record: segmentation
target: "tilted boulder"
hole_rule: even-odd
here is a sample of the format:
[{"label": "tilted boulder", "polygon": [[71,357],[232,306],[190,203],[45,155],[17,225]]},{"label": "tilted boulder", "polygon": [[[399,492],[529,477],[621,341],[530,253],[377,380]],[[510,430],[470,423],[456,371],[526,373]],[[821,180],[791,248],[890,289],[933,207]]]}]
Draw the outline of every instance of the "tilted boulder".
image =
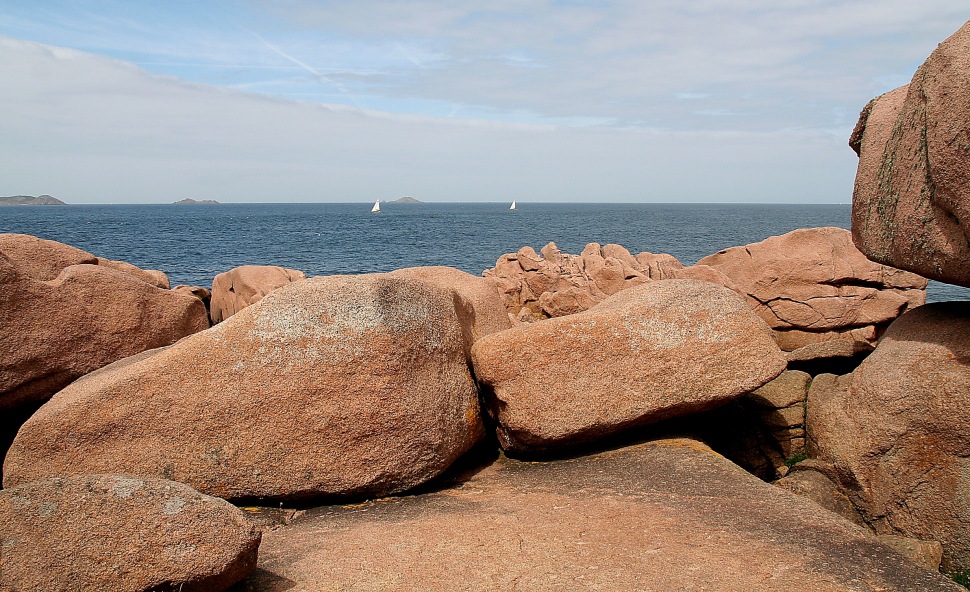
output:
[{"label": "tilted boulder", "polygon": [[[132,274],[99,264],[86,263],[92,258],[72,247],[21,235],[0,235],[0,393],[0,410],[43,401],[77,378],[117,360],[145,350],[170,344],[186,336],[209,327],[203,304],[197,299],[159,288]],[[51,255],[50,259],[37,255],[43,251]]]},{"label": "tilted boulder", "polygon": [[568,315],[584,311],[623,289],[639,285],[651,280],[671,277],[672,272],[683,267],[674,257],[664,254],[639,253],[636,257],[620,245],[610,244],[601,247],[598,243],[589,243],[580,255],[562,253],[554,243],[548,243],[538,255],[532,247],[524,247],[514,254],[501,255],[494,268],[482,273],[503,296],[506,308],[513,317],[525,322]]},{"label": "tilted boulder", "polygon": [[938,46],[915,73],[910,84],[874,99],[863,110],[850,142],[860,156],[853,197],[852,232],[856,244],[870,259],[948,283],[970,286],[970,159],[970,52],[970,26],[970,22]]},{"label": "tilted boulder", "polygon": [[452,293],[421,281],[378,275],[318,277],[286,285],[212,329],[185,339],[165,350],[88,375],[57,394],[20,429],[4,464],[5,487],[45,477],[79,473],[116,473],[164,477],[183,482],[204,493],[228,499],[268,498],[295,499],[322,496],[378,496],[404,491],[437,476],[483,436],[477,389],[466,362],[464,341]]},{"label": "tilted boulder", "polygon": [[214,278],[210,298],[210,316],[213,324],[217,324],[262,299],[265,295],[278,288],[298,280],[307,278],[303,272],[276,266],[244,265],[219,274]]},{"label": "tilted boulder", "polygon": [[517,327],[481,338],[472,349],[473,367],[481,383],[490,389],[488,403],[498,422],[498,436],[504,448],[517,451],[542,450],[590,442],[632,427],[710,408],[758,388],[785,370],[785,360],[764,323],[747,307],[742,298],[722,286],[694,280],[673,280],[650,283],[620,292],[586,312]]},{"label": "tilted boulder", "polygon": [[753,310],[771,327],[780,346],[787,351],[794,351],[832,340],[844,340],[850,342],[849,348],[817,348],[817,357],[853,355],[857,351],[852,344],[857,343],[868,351],[877,341],[879,333],[904,311],[924,303],[927,280],[918,275],[871,262],[853,245],[849,231],[841,228],[825,227],[797,230],[745,246],[733,247],[701,259],[696,267],[709,267],[730,279],[733,288],[744,296]]},{"label": "tilted boulder", "polygon": [[810,455],[832,464],[847,494],[877,531],[943,542],[945,567],[951,570],[970,569],[970,507],[966,504],[970,483],[970,304],[963,302],[927,304],[905,314],[891,326],[876,349],[852,374],[841,377],[822,375],[814,379],[809,395],[807,424]]},{"label": "tilted boulder", "polygon": [[108,475],[80,475],[36,481],[0,491],[0,587],[4,590],[141,592],[149,590],[180,590],[184,592],[220,592],[244,579],[256,566],[260,534],[238,508],[220,499],[200,494],[183,484],[164,480]]}]

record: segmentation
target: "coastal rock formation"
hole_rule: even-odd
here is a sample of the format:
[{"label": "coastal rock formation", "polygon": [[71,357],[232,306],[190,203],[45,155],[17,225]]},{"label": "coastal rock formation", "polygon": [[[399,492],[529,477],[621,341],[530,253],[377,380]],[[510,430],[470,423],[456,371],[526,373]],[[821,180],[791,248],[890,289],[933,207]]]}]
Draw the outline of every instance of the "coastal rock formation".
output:
[{"label": "coastal rock formation", "polygon": [[477,390],[465,358],[465,344],[452,293],[424,282],[382,275],[318,277],[284,286],[210,330],[189,337],[167,349],[90,374],[58,393],[21,427],[4,464],[5,487],[47,477],[77,473],[115,473],[163,477],[189,484],[200,492],[229,499],[297,499],[321,496],[380,496],[407,490],[438,475],[483,436]]},{"label": "coastal rock formation", "polygon": [[475,341],[489,334],[511,328],[512,324],[497,291],[484,279],[451,267],[439,266],[428,266],[399,269],[388,273],[388,276],[406,278],[425,282],[454,293],[454,307],[460,321],[466,346],[466,354],[470,355],[470,350]]},{"label": "coastal rock formation", "polygon": [[541,248],[541,256],[530,247],[524,247],[514,254],[501,255],[494,268],[482,272],[503,296],[506,308],[513,317],[522,321],[531,321],[568,315],[584,311],[619,291],[651,280],[669,278],[672,271],[683,267],[674,257],[664,254],[641,253],[635,257],[622,246],[611,244],[602,247],[596,243],[589,243],[580,255],[563,254],[553,242]]},{"label": "coastal rock formation", "polygon": [[191,296],[197,298],[205,304],[208,309],[211,298],[211,292],[209,289],[199,286],[192,286],[180,284],[171,288],[174,291],[181,294]]},{"label": "coastal rock formation", "polygon": [[255,568],[260,536],[240,510],[223,500],[203,495],[182,484],[164,480],[104,475],[79,475],[33,482],[0,492],[0,586],[4,590],[52,591],[56,590],[138,592],[149,590],[180,590],[186,592],[221,592],[243,579]]},{"label": "coastal rock formation", "polygon": [[870,259],[945,282],[970,286],[970,170],[970,93],[965,82],[970,76],[970,22],[939,45],[915,73],[909,85],[876,98],[864,108],[850,142],[860,156],[853,199],[852,229],[855,242]]},{"label": "coastal rock formation", "polygon": [[785,370],[785,360],[764,323],[754,315],[739,296],[722,286],[694,280],[657,281],[621,292],[585,312],[518,327],[481,338],[472,349],[473,367],[481,383],[488,388],[488,404],[498,423],[497,430],[502,447],[515,451],[535,451],[590,442],[629,428],[717,406],[761,386]]},{"label": "coastal rock formation", "polygon": [[197,300],[158,287],[145,281],[152,273],[127,265],[106,265],[104,260],[72,247],[23,235],[0,235],[0,401],[0,410],[41,401],[79,377],[114,361],[148,349],[164,346],[208,327],[204,306]]},{"label": "coastal rock formation", "polygon": [[129,263],[97,257],[85,251],[69,245],[28,235],[18,234],[0,234],[0,252],[17,265],[32,278],[39,281],[53,281],[67,266],[84,264],[97,265],[123,272],[159,288],[168,289],[170,285],[168,278],[163,272],[155,270],[145,270]]},{"label": "coastal rock formation", "polygon": [[809,395],[807,423],[810,455],[834,465],[840,484],[871,525],[882,533],[894,534],[941,541],[944,549],[944,566],[951,570],[970,569],[970,508],[966,503],[970,485],[970,363],[970,305],[965,302],[927,304],[903,315],[888,330],[877,348],[852,374],[842,377],[823,375],[815,378]]},{"label": "coastal rock formation", "polygon": [[938,573],[920,568],[854,525],[806,500],[752,477],[697,441],[671,438],[580,457],[540,463],[523,462],[504,457],[451,487],[423,494],[347,506],[320,508],[286,527],[264,533],[259,569],[242,585],[251,592],[330,590],[541,590],[546,591],[617,590],[750,592],[884,590],[915,592],[959,591],[963,589]]},{"label": "coastal rock formation", "polygon": [[219,323],[260,300],[267,294],[280,287],[296,281],[306,279],[306,275],[300,271],[274,266],[244,265],[216,275],[213,281],[210,303],[210,316],[213,324]]},{"label": "coastal rock formation", "polygon": [[[742,247],[733,247],[701,259],[697,265],[709,267],[730,279],[734,289],[743,294],[752,308],[772,329],[781,349],[795,353],[789,357],[794,360],[832,357],[850,357],[861,351],[871,351],[885,327],[906,310],[924,303],[927,280],[915,274],[871,262],[853,245],[849,230],[827,227],[797,230]],[[825,343],[833,340],[846,342],[835,346]]]}]

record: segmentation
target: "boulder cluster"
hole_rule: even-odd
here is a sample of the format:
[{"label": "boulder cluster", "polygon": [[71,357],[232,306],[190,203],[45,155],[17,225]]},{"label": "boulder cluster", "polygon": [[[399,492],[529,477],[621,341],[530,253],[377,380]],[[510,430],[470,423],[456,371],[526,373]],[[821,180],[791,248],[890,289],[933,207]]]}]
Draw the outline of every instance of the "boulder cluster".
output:
[{"label": "boulder cluster", "polygon": [[[4,454],[0,508],[0,590],[183,590],[456,589],[949,590],[958,586],[936,571],[970,572],[970,303],[925,304],[926,276],[970,286],[963,220],[970,107],[961,109],[970,45],[970,24],[933,53],[907,90],[882,96],[864,110],[851,142],[860,154],[852,232],[834,228],[805,229],[716,253],[688,267],[668,255],[632,254],[620,245],[588,245],[580,255],[563,254],[554,244],[502,256],[481,278],[447,267],[410,268],[383,274],[313,277],[279,267],[245,266],[218,275],[210,288],[170,285],[166,276],[28,235],[0,235],[0,451]],[[296,516],[282,505],[317,508]]]}]

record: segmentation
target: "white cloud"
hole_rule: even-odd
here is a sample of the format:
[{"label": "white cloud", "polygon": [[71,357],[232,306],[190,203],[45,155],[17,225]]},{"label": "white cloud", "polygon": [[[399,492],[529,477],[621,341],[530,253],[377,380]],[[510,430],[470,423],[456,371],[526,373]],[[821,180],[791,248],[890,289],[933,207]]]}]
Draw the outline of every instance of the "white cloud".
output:
[{"label": "white cloud", "polygon": [[708,133],[528,125],[394,115],[334,106],[280,100],[150,75],[130,64],[85,53],[0,38],[0,67],[8,82],[0,88],[0,159],[6,171],[1,180],[7,193],[50,193],[71,202],[172,201],[187,196],[233,201],[363,201],[411,194],[427,200],[503,200],[512,194],[536,200],[587,201],[844,201],[850,191],[854,157],[842,140],[813,132],[770,133],[730,132]]},{"label": "white cloud", "polygon": [[[547,200],[846,201],[857,161],[845,143],[859,110],[872,97],[907,81],[918,64],[966,18],[965,0],[694,0],[571,0],[474,0],[460,3],[384,0],[241,0],[212,3],[136,3],[108,0],[98,3],[41,0],[0,8],[0,69],[5,74],[0,96],[0,193],[52,193],[70,201],[172,200],[186,196],[248,201],[367,200],[410,194],[431,200],[504,199],[509,193]],[[22,37],[50,45],[13,40]]]}]

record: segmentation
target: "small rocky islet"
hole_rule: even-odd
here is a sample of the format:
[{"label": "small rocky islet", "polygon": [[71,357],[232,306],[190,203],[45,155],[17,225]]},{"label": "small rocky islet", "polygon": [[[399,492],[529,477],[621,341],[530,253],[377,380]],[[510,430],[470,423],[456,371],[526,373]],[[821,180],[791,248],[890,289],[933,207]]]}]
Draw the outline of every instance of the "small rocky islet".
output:
[{"label": "small rocky islet", "polygon": [[850,143],[860,155],[851,229],[809,228],[713,254],[688,267],[666,254],[631,253],[619,245],[590,244],[579,254],[563,253],[553,244],[503,255],[479,277],[446,267],[408,268],[385,274],[308,278],[300,271],[248,264],[218,275],[211,287],[171,286],[164,275],[27,235],[0,235],[0,452],[5,454],[0,495],[0,588],[15,590],[514,590],[960,590],[946,575],[970,572],[970,468],[970,303],[925,303],[926,277],[970,287],[963,210],[970,201],[967,145],[952,138],[970,128],[970,94],[947,81],[970,79],[970,23],[936,49],[908,86],[877,98],[864,109]]},{"label": "small rocky islet", "polygon": [[11,206],[66,205],[63,201],[49,195],[32,196],[20,195],[15,196],[0,196],[0,206]]}]

